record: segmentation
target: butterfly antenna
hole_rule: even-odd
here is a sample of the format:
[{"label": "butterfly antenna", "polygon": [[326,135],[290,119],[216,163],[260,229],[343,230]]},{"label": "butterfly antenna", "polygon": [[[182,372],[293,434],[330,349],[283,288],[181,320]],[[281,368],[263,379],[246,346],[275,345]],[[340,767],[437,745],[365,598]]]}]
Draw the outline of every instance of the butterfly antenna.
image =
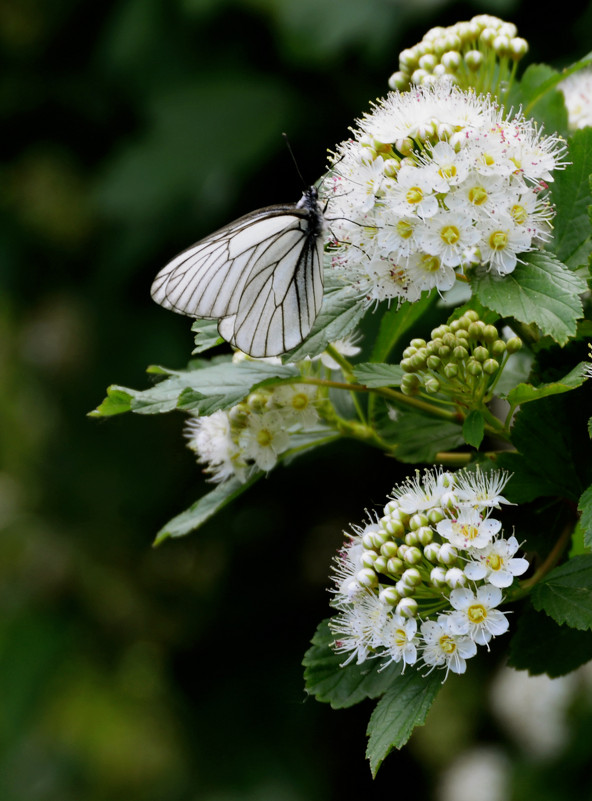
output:
[{"label": "butterfly antenna", "polygon": [[284,138],[288,151],[293,162],[297,173],[304,187],[308,186],[307,182],[304,179],[302,174],[300,170],[292,148],[287,134],[283,131],[282,135]]}]

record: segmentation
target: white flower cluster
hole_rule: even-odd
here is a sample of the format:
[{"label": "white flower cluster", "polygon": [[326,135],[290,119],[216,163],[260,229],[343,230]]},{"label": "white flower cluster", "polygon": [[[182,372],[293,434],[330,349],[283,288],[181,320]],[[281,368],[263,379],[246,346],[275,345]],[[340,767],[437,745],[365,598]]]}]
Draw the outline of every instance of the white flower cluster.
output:
[{"label": "white flower cluster", "polygon": [[417,663],[458,673],[465,672],[467,659],[475,655],[478,645],[485,645],[508,629],[508,619],[497,608],[503,600],[503,590],[528,569],[527,559],[515,557],[519,545],[515,537],[504,538],[499,521],[490,515],[508,501],[500,494],[509,476],[502,471],[483,472],[478,470],[453,473],[429,469],[396,487],[380,518],[356,528],[335,560],[332,606],[339,611],[329,622],[335,638],[334,650],[347,655],[344,665],[355,659],[359,664],[372,657],[383,658],[385,666],[393,662],[403,662],[403,667]]},{"label": "white flower cluster", "polygon": [[329,202],[328,222],[332,237],[328,245],[333,268],[372,302],[388,299],[417,300],[423,291],[436,287],[441,292],[452,288],[458,273],[478,263],[503,276],[513,271],[520,255],[539,246],[550,238],[554,211],[544,194],[554,170],[564,167],[565,144],[560,138],[543,136],[533,121],[519,115],[508,117],[490,98],[443,83],[390,93],[359,121],[352,138],[338,146],[322,188]]},{"label": "white flower cluster", "polygon": [[563,93],[568,114],[568,123],[571,130],[592,126],[592,67],[578,71],[569,76],[560,83],[558,87]]},{"label": "white flower cluster", "polygon": [[288,384],[267,389],[263,388],[252,393],[243,401],[228,410],[219,410],[208,416],[190,418],[185,429],[189,447],[197,454],[199,462],[206,465],[204,472],[208,473],[213,481],[221,482],[234,476],[244,483],[256,468],[267,472],[274,467],[280,455],[292,447],[294,435],[317,428],[319,418],[316,405],[318,387],[304,384]]}]

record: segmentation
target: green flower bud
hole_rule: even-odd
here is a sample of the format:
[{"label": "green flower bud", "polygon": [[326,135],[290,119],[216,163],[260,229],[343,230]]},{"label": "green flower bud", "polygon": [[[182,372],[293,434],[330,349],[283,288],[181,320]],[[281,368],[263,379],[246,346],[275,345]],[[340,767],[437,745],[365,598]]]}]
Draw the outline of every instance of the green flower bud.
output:
[{"label": "green flower bud", "polygon": [[456,561],[458,557],[458,553],[455,547],[447,543],[442,543],[439,553],[438,558],[441,564],[448,566],[453,565]]},{"label": "green flower bud", "polygon": [[528,42],[524,39],[520,37],[513,37],[510,42],[509,54],[511,59],[515,61],[518,61],[528,52],[529,48]]},{"label": "green flower bud", "polygon": [[378,584],[378,578],[373,570],[368,568],[366,568],[361,570],[356,574],[356,578],[359,584],[363,587],[370,589],[375,588]]},{"label": "green flower bud", "polygon": [[446,586],[446,571],[442,566],[437,566],[432,569],[430,573],[430,580],[432,584],[436,587],[440,588]]},{"label": "green flower bud", "polygon": [[483,346],[477,346],[473,351],[473,358],[482,363],[489,358],[489,353],[488,349]]},{"label": "green flower bud", "polygon": [[410,517],[408,525],[411,531],[415,531],[421,527],[429,524],[429,521],[427,515],[423,513],[415,513]]},{"label": "green flower bud", "polygon": [[512,354],[518,351],[522,348],[522,340],[518,337],[511,337],[506,343],[506,348],[508,353]]},{"label": "green flower bud", "polygon": [[410,73],[417,67],[418,63],[419,57],[414,48],[409,48],[402,51],[399,55],[399,66],[407,72]]},{"label": "green flower bud", "polygon": [[491,354],[494,358],[499,358],[503,356],[506,351],[506,343],[500,339],[496,339],[490,346],[489,350]]},{"label": "green flower bud", "polygon": [[415,531],[410,531],[405,535],[404,539],[405,543],[409,546],[413,546],[417,545],[419,541]]},{"label": "green flower bud", "polygon": [[483,62],[484,58],[481,52],[476,50],[471,50],[466,53],[464,57],[467,68],[473,72],[477,72],[480,68]]},{"label": "green flower bud", "polygon": [[400,165],[398,161],[394,158],[390,158],[384,163],[383,172],[387,178],[396,178],[397,175],[400,169]]},{"label": "green flower bud", "polygon": [[402,559],[396,557],[392,557],[387,560],[386,569],[389,574],[396,577],[400,575],[403,569],[404,565]]},{"label": "green flower bud", "polygon": [[486,343],[490,344],[494,342],[498,339],[498,333],[497,328],[493,325],[489,324],[484,326],[483,333],[483,338]]},{"label": "green flower bud", "polygon": [[362,544],[366,550],[374,549],[374,541],[372,537],[372,532],[367,532],[362,535],[361,540]]},{"label": "green flower bud", "polygon": [[474,310],[467,310],[460,319],[463,319],[467,321],[467,325],[462,327],[468,328],[472,322],[475,322],[479,320],[479,313]]},{"label": "green flower bud", "polygon": [[406,360],[410,359],[416,354],[417,350],[418,349],[411,344],[405,348],[402,354],[402,358]]},{"label": "green flower bud", "polygon": [[432,508],[428,513],[429,521],[434,527],[437,523],[442,521],[446,516],[442,509],[436,508]]},{"label": "green flower bud", "polygon": [[397,556],[399,546],[395,542],[391,541],[387,541],[382,545],[380,549],[381,555],[387,557],[387,559]]},{"label": "green flower bud", "polygon": [[408,568],[402,573],[401,579],[404,583],[411,587],[415,587],[422,583],[422,578],[420,572],[415,568]]},{"label": "green flower bud", "polygon": [[438,352],[440,347],[442,346],[442,342],[440,338],[436,338],[427,343],[426,349],[429,355],[434,355]]},{"label": "green flower bud", "polygon": [[425,348],[427,343],[424,339],[418,338],[413,338],[410,343],[410,347],[413,347],[417,349],[424,348]]},{"label": "green flower bud", "polygon": [[415,354],[410,360],[414,368],[414,372],[418,372],[425,368],[427,355],[427,349],[422,349]]},{"label": "green flower bud", "polygon": [[388,80],[388,84],[390,89],[394,91],[406,91],[409,87],[409,75],[405,72],[399,70],[393,73]]},{"label": "green flower bud", "polygon": [[433,539],[434,533],[430,526],[423,526],[415,532],[419,545],[425,546],[431,543]]},{"label": "green flower bud", "polygon": [[443,375],[449,380],[451,380],[457,377],[459,372],[459,368],[457,364],[451,363],[445,365],[442,371]]},{"label": "green flower bud", "polygon": [[505,57],[509,56],[511,47],[510,40],[507,36],[503,35],[497,35],[493,41],[492,46],[494,51],[498,57]]},{"label": "green flower bud", "polygon": [[400,600],[401,598],[394,587],[390,586],[382,589],[379,594],[379,599],[384,603],[390,606],[395,606]]},{"label": "green flower bud", "polygon": [[376,559],[374,563],[373,568],[375,572],[383,573],[383,574],[387,572],[387,559],[384,555],[379,555]]},{"label": "green flower bud", "polygon": [[404,526],[401,521],[391,516],[390,519],[383,518],[382,520],[386,520],[383,526],[385,532],[394,537],[401,538],[404,536],[406,530]]},{"label": "green flower bud", "polygon": [[429,562],[434,563],[438,561],[438,557],[441,545],[436,542],[432,542],[427,544],[424,548],[424,556]]},{"label": "green flower bud", "polygon": [[436,58],[431,52],[420,57],[419,62],[419,68],[427,72],[431,72],[434,68],[438,62]]},{"label": "green flower bud", "polygon": [[469,352],[467,348],[463,345],[457,345],[453,350],[452,357],[456,362],[460,362],[466,360],[469,356]]},{"label": "green flower bud", "polygon": [[404,561],[406,564],[413,565],[417,564],[421,562],[423,557],[422,551],[416,546],[412,546],[407,548],[406,553],[405,551]]},{"label": "green flower bud", "polygon": [[395,613],[405,618],[412,618],[417,615],[418,607],[417,601],[412,598],[405,597],[400,600],[395,609]]},{"label": "green flower bud", "polygon": [[412,373],[415,369],[411,357],[407,358],[403,358],[400,363],[401,369],[406,373]]},{"label": "green flower bud", "polygon": [[500,366],[499,362],[492,358],[486,360],[483,364],[483,372],[487,375],[492,375],[496,374],[499,370]]},{"label": "green flower bud", "polygon": [[467,362],[467,368],[466,366],[467,371],[470,375],[474,377],[478,377],[482,375],[482,367],[480,363],[472,359]]},{"label": "green flower bud", "polygon": [[429,378],[425,383],[425,388],[427,392],[434,394],[440,391],[440,382],[434,378]]},{"label": "green flower bud", "polygon": [[398,510],[399,510],[399,502],[395,499],[390,499],[387,503],[384,508],[384,514],[389,515]]},{"label": "green flower bud", "polygon": [[469,325],[468,332],[471,339],[479,340],[483,338],[483,331],[485,327],[484,323],[480,320],[478,320],[473,322]]},{"label": "green flower bud", "polygon": [[368,550],[363,553],[361,561],[362,564],[365,568],[372,569],[376,560],[379,554],[372,550]]},{"label": "green flower bud", "polygon": [[439,356],[435,355],[430,355],[426,360],[426,366],[431,370],[438,370],[441,364],[441,360]]},{"label": "green flower bud", "polygon": [[465,586],[467,582],[466,577],[463,572],[460,568],[450,568],[446,573],[446,585],[452,589]]},{"label": "green flower bud", "polygon": [[450,329],[442,338],[443,345],[446,346],[452,350],[457,344],[456,338],[453,332]]},{"label": "green flower bud", "polygon": [[418,85],[422,85],[423,81],[429,74],[424,70],[419,68],[412,73],[410,80],[412,84]]}]

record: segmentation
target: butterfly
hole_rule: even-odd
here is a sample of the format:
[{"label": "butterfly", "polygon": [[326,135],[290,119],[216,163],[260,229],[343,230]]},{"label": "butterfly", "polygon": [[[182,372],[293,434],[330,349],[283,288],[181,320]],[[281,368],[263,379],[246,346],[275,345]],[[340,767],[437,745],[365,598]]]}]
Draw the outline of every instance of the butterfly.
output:
[{"label": "butterfly", "polygon": [[297,347],[309,334],[322,305],[323,291],[323,237],[325,222],[316,187],[307,187],[298,203],[274,205],[259,209],[237,219],[180,253],[158,273],[151,287],[152,298],[165,308],[196,318],[218,319],[218,329],[221,336],[235,347],[254,357],[276,356]]}]

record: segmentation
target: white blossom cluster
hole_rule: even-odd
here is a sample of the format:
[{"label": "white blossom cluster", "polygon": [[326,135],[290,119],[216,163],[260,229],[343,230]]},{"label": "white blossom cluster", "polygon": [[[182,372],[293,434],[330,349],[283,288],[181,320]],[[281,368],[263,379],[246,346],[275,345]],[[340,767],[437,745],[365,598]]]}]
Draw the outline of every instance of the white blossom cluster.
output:
[{"label": "white blossom cluster", "polygon": [[346,656],[344,665],[354,660],[359,664],[372,657],[384,659],[383,667],[391,663],[416,664],[462,674],[466,668],[466,660],[476,654],[478,645],[488,645],[491,639],[508,631],[507,616],[497,608],[503,602],[503,591],[528,569],[528,560],[515,556],[520,545],[514,536],[504,537],[500,523],[491,513],[507,501],[501,494],[509,475],[499,470],[484,472],[479,470],[452,473],[439,470],[427,470],[395,487],[381,517],[357,527],[335,559],[332,606],[339,611],[328,624],[335,637],[334,650]]},{"label": "white blossom cluster", "polygon": [[315,405],[318,391],[318,387],[302,384],[289,384],[268,389],[260,389],[252,393],[243,401],[227,410],[219,410],[208,416],[190,418],[185,429],[189,447],[197,454],[198,461],[206,465],[204,470],[214,482],[221,482],[234,476],[244,483],[255,469],[269,471],[276,465],[279,456],[291,447],[294,435],[317,427],[319,416]]},{"label": "white blossom cluster", "polygon": [[563,93],[568,114],[568,125],[571,130],[592,126],[592,68],[587,68],[574,73],[563,80],[558,87]]},{"label": "white blossom cluster", "polygon": [[536,248],[550,238],[554,209],[545,197],[554,170],[564,167],[565,144],[560,138],[544,136],[533,121],[518,114],[511,118],[489,97],[443,83],[390,93],[359,121],[351,138],[340,145],[332,158],[332,168],[324,179],[322,192],[328,200],[327,219],[332,238],[328,245],[332,267],[349,283],[354,285],[371,303],[388,299],[417,300],[424,290],[448,291],[469,266],[478,265],[503,276],[513,271],[522,254]]},{"label": "white blossom cluster", "polygon": [[[188,447],[196,453],[198,462],[205,465],[204,471],[213,482],[222,482],[234,476],[244,483],[256,469],[269,471],[276,465],[279,456],[295,446],[298,435],[315,432],[320,435],[330,432],[320,418],[318,411],[320,398],[318,386],[304,383],[293,383],[267,388],[260,388],[248,395],[243,401],[227,410],[218,410],[207,416],[191,416],[185,427]],[[361,350],[350,337],[332,343],[334,352],[342,356],[355,355]],[[329,353],[324,352],[318,357],[319,369],[333,370],[340,367]],[[298,365],[303,374],[309,372],[316,360],[306,360]],[[234,363],[249,358],[238,350],[233,357]],[[275,362],[280,360],[273,357],[260,361]]]}]

